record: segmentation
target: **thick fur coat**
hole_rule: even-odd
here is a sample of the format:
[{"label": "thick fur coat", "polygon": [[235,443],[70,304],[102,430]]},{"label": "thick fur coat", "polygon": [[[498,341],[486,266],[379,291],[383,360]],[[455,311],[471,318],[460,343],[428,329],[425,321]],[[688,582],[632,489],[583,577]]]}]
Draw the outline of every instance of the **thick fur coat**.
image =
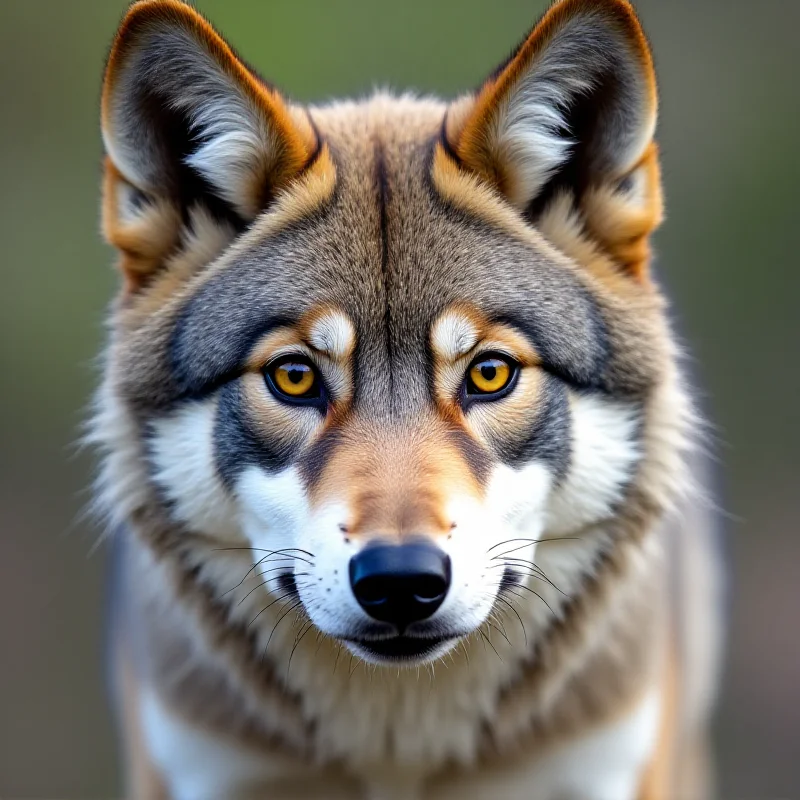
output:
[{"label": "thick fur coat", "polygon": [[[560,0],[478,91],[452,102],[385,95],[309,108],[294,105],[252,72],[196,10],[176,0],[140,0],[129,9],[111,48],[101,102],[105,149],[104,234],[118,249],[124,284],[114,306],[92,434],[104,456],[97,493],[115,537],[114,683],[132,798],[519,798],[611,800],[701,797],[708,789],[703,743],[718,661],[718,577],[710,516],[697,496],[698,470],[689,458],[693,419],[663,298],[650,272],[649,237],[663,215],[655,131],[657,99],[651,52],[632,7],[624,0]],[[435,566],[374,571],[377,552]]]}]

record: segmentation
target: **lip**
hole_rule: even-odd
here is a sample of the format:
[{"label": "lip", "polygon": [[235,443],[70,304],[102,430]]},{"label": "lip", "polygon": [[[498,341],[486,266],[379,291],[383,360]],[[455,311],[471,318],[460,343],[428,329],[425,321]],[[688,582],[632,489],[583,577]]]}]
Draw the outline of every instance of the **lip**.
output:
[{"label": "lip", "polygon": [[387,661],[406,661],[423,659],[433,653],[443,644],[453,641],[454,637],[449,637],[424,638],[401,635],[383,639],[350,639],[346,640],[374,658]]}]

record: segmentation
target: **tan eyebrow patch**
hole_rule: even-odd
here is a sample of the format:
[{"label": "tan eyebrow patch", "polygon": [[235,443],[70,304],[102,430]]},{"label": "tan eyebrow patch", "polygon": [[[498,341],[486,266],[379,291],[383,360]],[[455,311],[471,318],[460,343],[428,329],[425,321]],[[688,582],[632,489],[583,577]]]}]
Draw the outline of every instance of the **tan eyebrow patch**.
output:
[{"label": "tan eyebrow patch", "polygon": [[294,352],[303,352],[300,343],[300,337],[293,327],[284,326],[273,329],[258,342],[249,355],[245,364],[248,370],[257,371],[263,368],[265,364],[278,355],[287,354]]},{"label": "tan eyebrow patch", "polygon": [[480,334],[479,326],[464,309],[449,309],[434,324],[431,335],[431,346],[438,357],[449,362],[455,361],[473,349],[478,341]]},{"label": "tan eyebrow patch", "polygon": [[481,312],[467,305],[458,304],[444,311],[434,323],[431,330],[431,345],[434,355],[434,393],[442,409],[452,409],[464,380],[468,365],[477,353],[501,352],[514,360],[523,368],[540,366],[541,360],[534,346],[522,332],[507,324],[492,322],[486,319]]},{"label": "tan eyebrow patch", "polygon": [[341,311],[334,309],[327,309],[318,316],[314,318],[308,326],[307,335],[307,341],[313,348],[326,354],[334,360],[343,360],[350,356],[355,346],[355,329],[350,319]]},{"label": "tan eyebrow patch", "polygon": [[309,359],[321,373],[326,384],[339,403],[348,403],[352,397],[353,387],[353,377],[350,357],[355,346],[355,329],[349,318],[338,309],[323,306],[307,312],[296,323],[275,328],[263,336],[252,349],[245,363],[246,370],[257,372],[263,370],[266,365],[283,356],[300,356]]}]

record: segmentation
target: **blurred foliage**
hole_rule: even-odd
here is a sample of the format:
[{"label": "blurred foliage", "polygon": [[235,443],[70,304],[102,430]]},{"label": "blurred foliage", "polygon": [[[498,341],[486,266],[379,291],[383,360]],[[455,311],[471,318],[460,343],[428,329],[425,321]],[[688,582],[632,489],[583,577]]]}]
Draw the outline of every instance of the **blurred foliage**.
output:
[{"label": "blurred foliage", "polygon": [[[701,387],[701,402],[713,424],[711,443],[724,467],[720,502],[731,517],[728,525],[736,571],[729,671],[718,734],[722,763],[722,797],[791,796],[800,784],[796,733],[800,726],[800,648],[794,614],[800,603],[794,566],[800,559],[798,477],[798,303],[797,232],[800,113],[795,56],[800,3],[764,0],[758,6],[733,0],[640,0],[638,7],[655,48],[662,98],[661,133],[669,220],[657,238],[659,276],[674,297],[676,323],[693,354],[689,367]],[[6,387],[0,398],[0,795],[26,797],[101,797],[114,793],[118,778],[102,669],[103,554],[88,557],[96,532],[79,519],[92,462],[74,449],[97,370],[92,366],[102,340],[104,308],[116,285],[111,254],[96,233],[101,154],[98,120],[99,83],[105,52],[126,3],[109,0],[5,2],[0,7],[0,269],[0,359]],[[426,2],[198,0],[199,6],[262,74],[299,100],[319,101],[336,94],[360,95],[377,86],[453,95],[474,86],[517,44],[544,6],[542,0],[490,3],[473,0]]]}]

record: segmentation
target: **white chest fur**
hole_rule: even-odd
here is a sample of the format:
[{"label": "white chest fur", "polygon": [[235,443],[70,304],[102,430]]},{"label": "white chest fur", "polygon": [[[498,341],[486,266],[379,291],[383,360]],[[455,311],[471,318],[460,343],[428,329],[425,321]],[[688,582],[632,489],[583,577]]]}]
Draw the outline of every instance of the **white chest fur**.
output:
[{"label": "white chest fur", "polygon": [[646,695],[625,717],[591,731],[536,758],[523,758],[479,771],[466,771],[440,782],[377,780],[360,782],[337,773],[312,771],[308,765],[278,756],[265,757],[221,740],[190,725],[174,715],[151,693],[143,697],[142,719],[150,753],[175,800],[259,797],[261,790],[280,798],[365,798],[369,800],[475,800],[491,797],[495,800],[555,800],[566,797],[582,800],[634,800],[643,772],[655,749],[660,715],[660,699],[655,691]]},{"label": "white chest fur", "polygon": [[514,763],[467,775],[429,794],[430,800],[474,800],[490,797],[494,800],[611,800],[635,800],[644,769],[652,758],[656,747],[660,716],[660,698],[655,691],[645,696],[633,710],[613,723],[593,730],[553,750],[540,758],[529,760],[521,759]]}]

